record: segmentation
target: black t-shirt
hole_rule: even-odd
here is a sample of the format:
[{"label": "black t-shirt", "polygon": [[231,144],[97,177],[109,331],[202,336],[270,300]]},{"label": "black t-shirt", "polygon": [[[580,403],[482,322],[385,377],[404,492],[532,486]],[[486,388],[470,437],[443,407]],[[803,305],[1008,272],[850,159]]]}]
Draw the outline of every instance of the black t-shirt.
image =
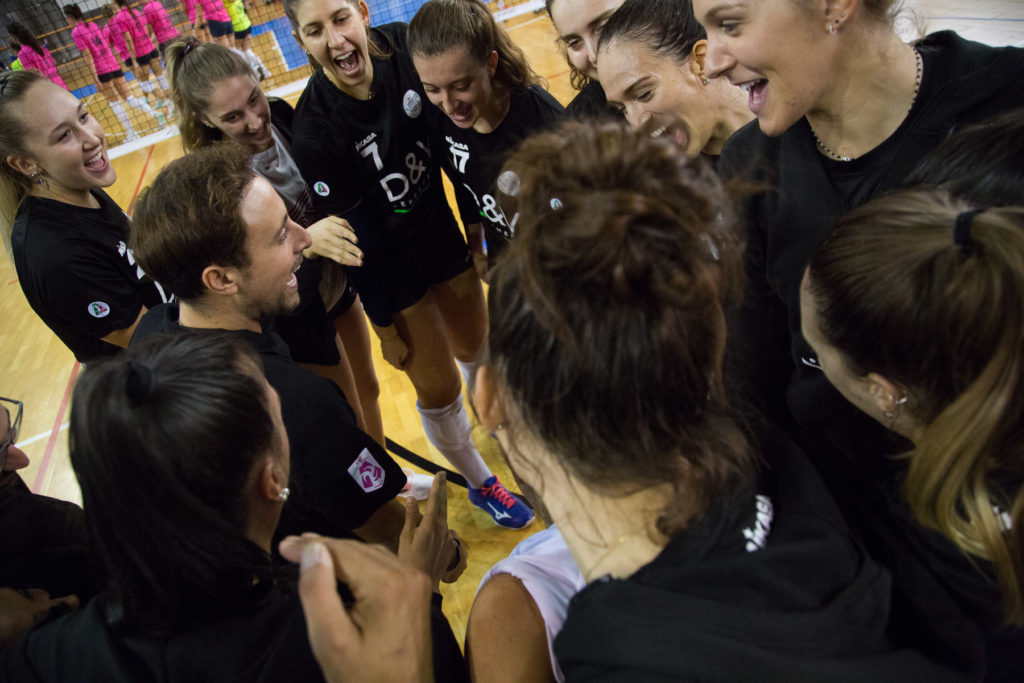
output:
[{"label": "black t-shirt", "polygon": [[792,442],[777,432],[767,436],[763,453],[767,467],[756,486],[747,486],[718,501],[697,521],[673,538],[654,560],[626,579],[598,578],[572,599],[564,627],[555,642],[555,652],[567,680],[846,681],[913,680],[964,680],[913,651],[892,649],[885,635],[891,586],[888,573],[872,561],[850,535],[817,474]]},{"label": "black t-shirt", "polygon": [[91,192],[100,204],[99,209],[84,208],[45,198],[27,197],[18,209],[11,238],[15,266],[24,294],[33,309],[81,362],[116,354],[121,348],[103,341],[101,337],[134,324],[143,306],[150,308],[170,300],[170,295],[145,275],[127,248],[129,229],[128,217],[104,191],[98,189]]},{"label": "black t-shirt", "polygon": [[[274,331],[266,330],[261,334],[243,330],[209,330],[213,333],[231,334],[249,344],[259,352],[267,381],[279,394],[283,420],[291,448],[291,496],[285,506],[275,537],[275,542],[286,535],[311,531],[330,536],[346,536],[365,523],[376,510],[396,496],[405,484],[406,476],[383,448],[356,426],[352,410],[341,391],[334,383],[299,366],[290,357],[282,339]],[[140,323],[131,342],[159,333],[179,333],[185,330],[178,322],[179,309],[176,303],[150,310]]]},{"label": "black t-shirt", "polygon": [[[897,514],[892,496],[903,497],[890,482],[902,466],[901,461],[882,457],[908,449],[910,445],[847,402],[822,374],[817,358],[800,333],[799,285],[809,258],[835,219],[855,206],[898,187],[920,159],[959,128],[1024,104],[1024,83],[1018,76],[1024,66],[1024,49],[991,47],[964,40],[952,32],[939,32],[916,43],[925,67],[918,97],[906,120],[889,139],[853,163],[832,162],[820,154],[805,119],[774,139],[763,135],[755,121],[738,131],[725,145],[719,168],[724,177],[745,176],[772,188],[750,199],[746,204],[748,285],[743,310],[730,322],[728,375],[731,382],[750,395],[776,421],[793,426],[867,548],[895,574],[894,636],[938,653],[971,650],[963,624],[964,613],[982,623],[989,639],[989,672],[1001,672],[1019,664],[1001,659],[995,639],[1000,639],[971,597],[985,594],[984,577],[961,552],[938,552],[936,543],[921,538],[922,532],[905,514]],[[975,587],[953,586],[967,577],[983,582]]]},{"label": "black t-shirt", "polygon": [[0,680],[22,683],[37,682],[103,681],[109,683],[144,681],[176,682],[217,681],[324,681],[323,676],[309,645],[304,615],[297,595],[270,591],[248,609],[226,619],[173,635],[153,636],[130,631],[118,624],[104,596],[98,596],[77,612],[35,630],[0,653]]},{"label": "black t-shirt", "polygon": [[20,589],[37,588],[45,590],[53,597],[75,594],[84,602],[102,588],[102,576],[90,548],[82,509],[72,503],[32,493],[16,472],[3,472],[0,476],[0,586]]},{"label": "black t-shirt", "polygon": [[387,297],[389,269],[402,266],[400,257],[427,257],[438,231],[458,229],[443,192],[437,155],[431,150],[426,98],[406,47],[406,24],[396,23],[370,29],[370,39],[393,54],[386,58],[372,58],[374,96],[364,101],[349,96],[333,85],[320,69],[311,78],[296,107],[293,128],[293,157],[313,192],[314,209],[322,215],[337,215],[348,219],[358,237],[360,249],[364,252],[364,266],[348,271],[372,321],[382,325],[390,324],[392,311]]},{"label": "black t-shirt", "polygon": [[609,105],[602,87],[598,81],[590,80],[578,93],[566,108],[566,112],[572,117],[580,121],[595,120],[611,120],[626,123],[623,113]]},{"label": "black t-shirt", "polygon": [[472,129],[458,128],[442,111],[431,117],[434,122],[436,148],[444,150],[445,169],[452,181],[463,224],[482,223],[488,247],[488,259],[491,264],[513,236],[518,215],[506,216],[497,202],[496,183],[502,166],[514,147],[527,137],[553,125],[564,117],[564,109],[547,91],[536,85],[526,90],[511,91],[508,113],[495,130],[485,135]]}]

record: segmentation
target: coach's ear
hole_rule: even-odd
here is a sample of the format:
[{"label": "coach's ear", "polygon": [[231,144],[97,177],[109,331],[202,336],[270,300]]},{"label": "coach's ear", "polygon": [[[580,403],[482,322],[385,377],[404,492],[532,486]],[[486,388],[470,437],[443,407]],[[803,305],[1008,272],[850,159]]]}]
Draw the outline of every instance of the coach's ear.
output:
[{"label": "coach's ear", "polygon": [[230,266],[210,265],[203,270],[201,277],[204,287],[212,293],[219,295],[233,295],[238,293],[239,289],[238,284],[240,273],[238,268]]}]

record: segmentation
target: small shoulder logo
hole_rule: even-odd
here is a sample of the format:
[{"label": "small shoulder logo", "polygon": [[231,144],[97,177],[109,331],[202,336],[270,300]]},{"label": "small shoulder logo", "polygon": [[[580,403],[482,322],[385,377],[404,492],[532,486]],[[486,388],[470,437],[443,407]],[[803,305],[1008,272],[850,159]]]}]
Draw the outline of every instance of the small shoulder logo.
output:
[{"label": "small shoulder logo", "polygon": [[411,89],[407,90],[403,98],[403,107],[406,114],[411,118],[416,118],[422,113],[422,100],[419,94],[415,91]]},{"label": "small shoulder logo", "polygon": [[755,498],[755,518],[754,523],[751,527],[742,529],[742,533],[746,541],[745,548],[747,552],[755,552],[765,547],[771,528],[774,515],[774,507],[769,497],[758,493]]},{"label": "small shoulder logo", "polygon": [[98,318],[103,318],[110,314],[110,308],[106,303],[98,301],[88,303],[88,310],[91,316]]},{"label": "small shoulder logo", "polygon": [[384,485],[385,474],[383,469],[368,449],[364,448],[360,454],[348,469],[349,473],[364,492],[369,493],[379,489]]},{"label": "small shoulder logo", "polygon": [[317,181],[313,187],[314,191],[319,195],[325,197],[329,195],[330,191],[329,186],[325,183],[321,181]]}]

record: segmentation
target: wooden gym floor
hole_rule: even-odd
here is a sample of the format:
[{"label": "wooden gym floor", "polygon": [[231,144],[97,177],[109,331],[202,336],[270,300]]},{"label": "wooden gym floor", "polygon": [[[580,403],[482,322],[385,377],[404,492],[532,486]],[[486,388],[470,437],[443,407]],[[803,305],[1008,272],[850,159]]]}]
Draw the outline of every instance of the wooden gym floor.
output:
[{"label": "wooden gym floor", "polygon": [[[23,400],[25,405],[20,444],[33,462],[21,474],[34,492],[81,503],[80,493],[68,460],[66,434],[70,396],[79,368],[72,355],[31,311],[20,289],[11,261],[0,257],[0,367],[0,395]],[[527,530],[517,532],[495,528],[487,515],[469,504],[464,490],[454,485],[449,487],[449,523],[470,547],[469,566],[455,586],[443,586],[446,610],[457,638],[462,641],[467,615],[480,578],[492,564],[505,557],[515,544],[542,526],[538,520]],[[931,31],[950,27],[973,39],[1000,45],[1024,45],[1024,3],[1019,0],[916,0],[908,3],[917,13],[915,25]],[[415,407],[415,394],[406,377],[383,361],[375,344],[375,365],[381,387],[381,407],[387,436],[400,445],[441,465],[448,463],[425,439]],[[527,52],[534,70],[547,79],[551,93],[565,104],[572,98],[567,67],[555,44],[555,32],[545,13],[530,13],[509,20],[506,25],[514,41]],[[183,154],[177,136],[145,147],[113,160],[119,179],[107,192],[130,213],[139,190],[151,182],[164,165]],[[510,488],[517,488],[513,477],[499,456],[494,441],[479,427],[474,428],[474,439],[487,461]],[[276,75],[273,86],[286,82]],[[289,98],[294,103],[297,93]]]}]

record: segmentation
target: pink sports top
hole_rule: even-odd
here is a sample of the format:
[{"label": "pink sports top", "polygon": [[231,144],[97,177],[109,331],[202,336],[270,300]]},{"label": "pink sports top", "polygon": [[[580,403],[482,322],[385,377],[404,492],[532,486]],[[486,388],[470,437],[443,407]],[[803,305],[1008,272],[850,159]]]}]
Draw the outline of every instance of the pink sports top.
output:
[{"label": "pink sports top", "polygon": [[119,71],[120,67],[113,55],[104,37],[103,32],[96,24],[83,22],[72,27],[72,37],[76,46],[83,55],[87,53],[91,55],[95,69],[97,75]]},{"label": "pink sports top", "polygon": [[134,57],[144,56],[152,52],[156,49],[145,31],[138,15],[127,8],[123,8],[110,20],[110,24],[117,33],[129,33],[134,49]]},{"label": "pink sports top", "polygon": [[25,70],[35,70],[47,77],[55,83],[66,89],[68,89],[58,72],[50,51],[42,46],[42,56],[27,45],[23,45],[18,54],[18,58]]},{"label": "pink sports top", "polygon": [[126,41],[122,33],[117,31],[109,24],[102,29],[104,36],[108,43],[117,54],[123,62],[127,62],[131,57],[128,50]]},{"label": "pink sports top", "polygon": [[[230,17],[225,8],[221,0],[198,0],[198,4],[202,10],[205,21],[230,22]],[[186,12],[190,22],[195,24],[196,18],[196,0],[185,0],[185,4]]]},{"label": "pink sports top", "polygon": [[179,34],[171,22],[170,18],[165,8],[159,0],[151,0],[142,8],[143,23],[148,24],[153,31],[158,42],[162,43],[176,38]]}]

